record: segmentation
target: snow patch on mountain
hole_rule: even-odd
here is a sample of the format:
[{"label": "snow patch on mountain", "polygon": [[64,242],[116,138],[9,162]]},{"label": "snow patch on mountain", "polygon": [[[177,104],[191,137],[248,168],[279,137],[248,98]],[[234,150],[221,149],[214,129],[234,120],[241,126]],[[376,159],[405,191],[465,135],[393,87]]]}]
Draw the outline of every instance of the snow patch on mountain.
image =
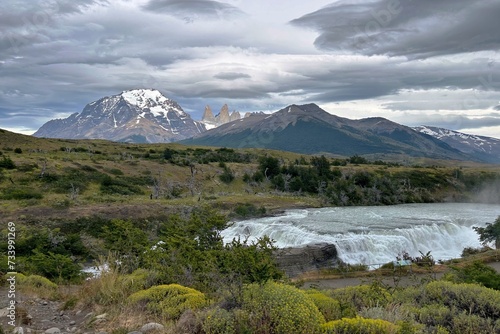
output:
[{"label": "snow patch on mountain", "polygon": [[469,134],[443,128],[428,126],[420,126],[418,127],[414,127],[415,130],[428,135],[445,142],[452,147],[468,154],[476,154],[483,160],[490,162],[500,162],[500,139]]},{"label": "snow patch on mountain", "polygon": [[177,107],[175,102],[165,97],[162,93],[157,90],[153,89],[136,89],[122,92],[121,96],[129,103],[138,107],[142,109],[148,109],[156,117],[165,117],[169,109],[172,109],[176,112],[182,115],[185,115],[185,112],[181,109]]}]

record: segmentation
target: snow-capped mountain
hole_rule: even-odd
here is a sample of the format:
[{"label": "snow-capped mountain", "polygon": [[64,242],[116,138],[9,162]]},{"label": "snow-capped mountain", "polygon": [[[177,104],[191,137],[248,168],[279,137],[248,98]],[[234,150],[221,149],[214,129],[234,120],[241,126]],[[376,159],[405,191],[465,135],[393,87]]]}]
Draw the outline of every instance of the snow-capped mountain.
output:
[{"label": "snow-capped mountain", "polygon": [[81,113],[75,113],[65,119],[52,120],[43,125],[33,136],[42,137],[78,139],[104,139],[116,141],[145,142],[170,142],[185,139],[206,131],[204,124],[194,120],[174,101],[166,97],[158,90],[150,89],[137,89],[125,91],[110,97],[105,97],[86,105]]},{"label": "snow-capped mountain", "polygon": [[445,142],[452,147],[460,151],[473,156],[483,161],[487,162],[500,163],[500,139],[482,136],[467,134],[452,130],[437,127],[427,126],[420,126],[418,127],[414,127],[415,130],[428,135]]}]

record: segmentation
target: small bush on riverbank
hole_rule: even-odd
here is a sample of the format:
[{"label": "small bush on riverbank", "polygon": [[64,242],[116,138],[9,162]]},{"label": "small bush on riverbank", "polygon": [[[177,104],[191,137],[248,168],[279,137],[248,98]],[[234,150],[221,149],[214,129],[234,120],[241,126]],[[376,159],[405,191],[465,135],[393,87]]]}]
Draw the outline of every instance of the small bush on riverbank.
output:
[{"label": "small bush on riverbank", "polygon": [[351,318],[352,319],[347,318],[339,320],[332,321],[322,325],[323,333],[328,334],[348,334],[359,333],[382,334],[395,334],[399,333],[399,326],[383,320],[377,319]]},{"label": "small bush on riverbank", "polygon": [[478,261],[474,262],[461,267],[456,266],[452,266],[452,272],[451,272],[445,276],[446,280],[456,283],[474,283],[479,284],[491,289],[500,290],[500,275],[494,269],[487,265]]},{"label": "small bush on riverbank", "polygon": [[176,284],[170,284],[168,285],[161,285],[152,287],[146,290],[142,290],[130,295],[127,299],[127,301],[141,310],[144,310],[165,319],[178,319],[184,311],[188,309],[195,310],[207,306],[209,302],[205,295],[201,292],[197,290]]},{"label": "small bush on riverbank", "polygon": [[248,285],[244,291],[243,308],[249,315],[249,321],[254,333],[273,333],[278,334],[301,333],[320,333],[320,327],[325,321],[323,316],[314,303],[303,291],[291,286],[272,282],[269,282],[263,285],[255,284]]}]

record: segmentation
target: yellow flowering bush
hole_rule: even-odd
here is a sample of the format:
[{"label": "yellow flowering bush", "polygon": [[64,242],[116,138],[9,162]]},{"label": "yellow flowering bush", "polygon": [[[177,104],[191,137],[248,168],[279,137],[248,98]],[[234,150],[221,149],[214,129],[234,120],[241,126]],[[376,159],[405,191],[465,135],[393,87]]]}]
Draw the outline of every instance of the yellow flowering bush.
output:
[{"label": "yellow flowering bush", "polygon": [[308,297],[312,300],[319,310],[323,315],[326,321],[336,320],[342,318],[342,312],[339,301],[332,298],[319,291],[315,290],[307,290],[306,293]]},{"label": "yellow flowering bush", "polygon": [[325,322],[324,318],[312,300],[307,296],[305,292],[288,285],[272,282],[268,282],[262,285],[256,284],[247,285],[244,290],[243,297],[243,309],[249,313],[249,322],[252,329],[252,333],[272,333],[277,334],[306,333],[311,334],[320,332],[320,325]]},{"label": "yellow flowering bush", "polygon": [[367,319],[358,317],[356,318],[344,318],[340,320],[331,321],[322,325],[323,333],[328,334],[355,334],[353,333],[362,334],[396,334],[399,330],[399,326],[396,325],[384,320],[376,319]]},{"label": "yellow flowering bush", "polygon": [[129,303],[137,305],[156,315],[164,316],[169,319],[177,319],[185,310],[190,309],[195,310],[208,305],[208,301],[203,293],[197,290],[179,285],[180,284],[170,284],[168,285],[158,285],[145,290],[141,290],[132,294],[128,298]]},{"label": "yellow flowering bush", "polygon": [[21,286],[36,288],[40,288],[51,289],[55,290],[59,286],[43,276],[37,275],[29,275],[27,276],[21,273],[7,273],[6,278],[12,275],[16,277],[16,282]]}]

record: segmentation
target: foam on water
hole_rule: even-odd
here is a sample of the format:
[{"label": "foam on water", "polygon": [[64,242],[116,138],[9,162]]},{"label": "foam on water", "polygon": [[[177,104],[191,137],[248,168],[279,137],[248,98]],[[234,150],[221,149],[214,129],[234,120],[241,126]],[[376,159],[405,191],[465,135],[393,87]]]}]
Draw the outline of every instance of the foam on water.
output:
[{"label": "foam on water", "polygon": [[459,257],[464,247],[480,247],[479,238],[471,226],[483,226],[487,223],[492,223],[500,214],[500,205],[462,204],[418,204],[378,207],[354,207],[295,210],[287,211],[283,216],[263,218],[237,222],[222,232],[225,242],[239,237],[254,240],[266,235],[275,241],[275,245],[280,248],[302,246],[307,244],[324,242],[336,244],[340,259],[348,263],[380,264],[395,260],[397,255],[407,251],[412,257],[430,251],[435,259],[446,259]]}]

